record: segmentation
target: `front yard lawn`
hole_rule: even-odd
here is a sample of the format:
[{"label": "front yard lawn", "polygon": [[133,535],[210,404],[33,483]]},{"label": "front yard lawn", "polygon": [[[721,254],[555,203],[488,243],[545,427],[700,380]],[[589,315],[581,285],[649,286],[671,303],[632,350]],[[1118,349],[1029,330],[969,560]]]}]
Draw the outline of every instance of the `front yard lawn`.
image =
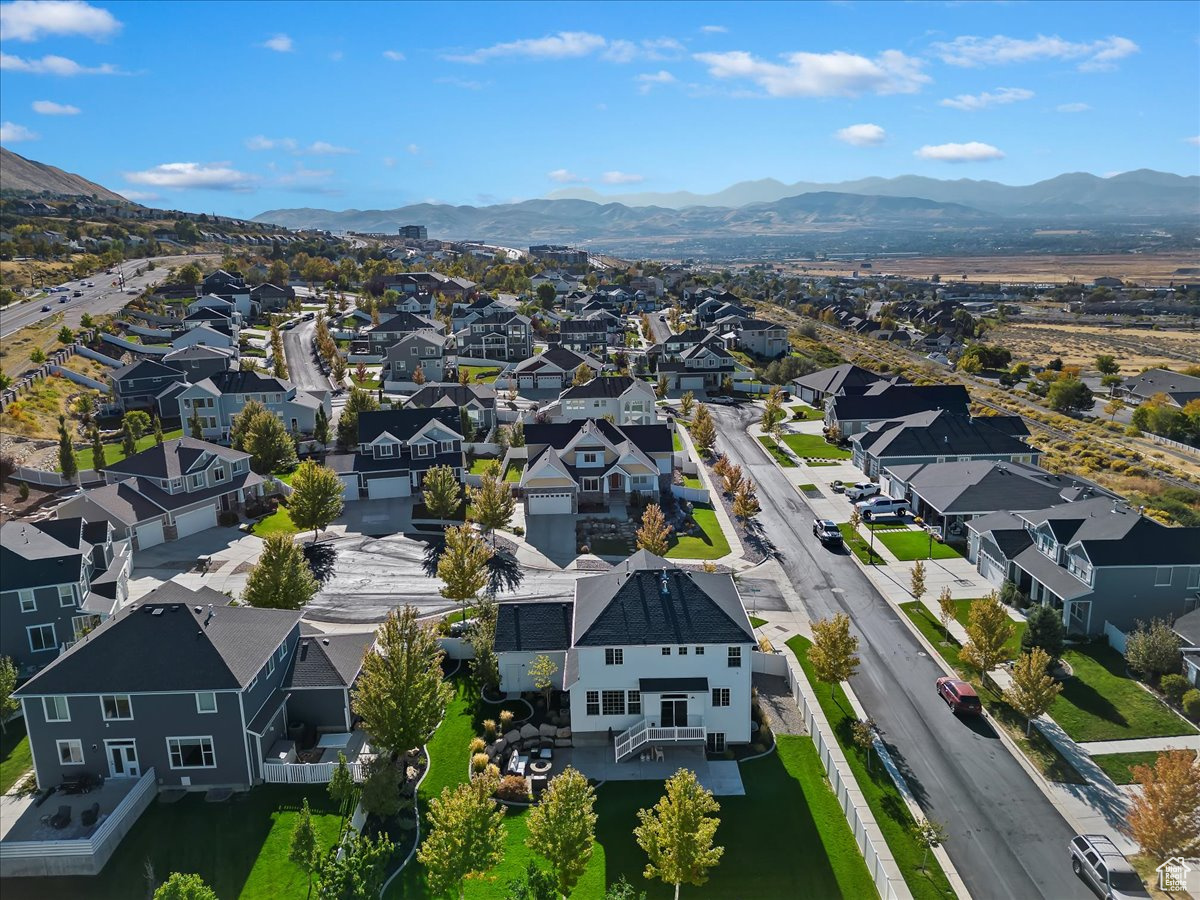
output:
[{"label": "front yard lawn", "polygon": [[[1142,751],[1136,752],[1105,754],[1091,756],[1092,760],[1103,769],[1117,785],[1133,784],[1132,767],[1142,765],[1153,766],[1161,751]],[[1190,751],[1194,759],[1196,751]]]},{"label": "front yard lawn", "polygon": [[773,438],[767,435],[758,436],[758,440],[762,445],[781,467],[787,468],[798,466],[786,453],[784,453]]},{"label": "front yard lawn", "polygon": [[6,724],[5,731],[0,737],[0,794],[4,794],[28,772],[32,770],[32,756],[23,718],[12,720]]},{"label": "front yard lawn", "polygon": [[757,628],[767,624],[766,620],[754,616],[750,616],[749,619],[751,623],[752,627]]},{"label": "front yard lawn", "polygon": [[[1027,624],[1023,621],[1019,622],[1013,621],[1013,633],[1005,645],[1012,659],[1016,659],[1021,654],[1021,641]],[[970,607],[976,601],[973,599],[960,599],[955,601],[956,610],[955,619],[965,628],[969,623]]]},{"label": "front yard lawn", "polygon": [[282,503],[274,513],[256,522],[251,526],[250,533],[261,538],[266,538],[269,534],[281,533],[296,534],[298,530],[291,520],[286,508]]},{"label": "front yard lawn", "polygon": [[951,546],[935,540],[931,542],[929,534],[923,531],[892,531],[880,530],[875,539],[882,543],[901,561],[909,561],[921,559],[929,559],[932,548],[932,559],[952,559],[961,558],[961,554]]},{"label": "front yard lawn", "polygon": [[156,881],[163,881],[174,871],[199,874],[219,897],[253,900],[306,896],[307,878],[288,858],[288,842],[304,797],[308,799],[322,850],[334,845],[342,820],[323,785],[290,786],[262,785],[222,803],[206,803],[203,792],[190,794],[174,804],[152,803],[129,832],[101,873],[93,877],[14,879],[10,884],[15,896],[35,896],[49,900],[75,900],[80,897],[120,900],[144,894],[146,864],[152,866]]},{"label": "front yard lawn", "polygon": [[875,551],[871,547],[869,543],[848,523],[839,523],[838,527],[842,534],[846,547],[865,565],[886,565],[886,561]]},{"label": "front yard lawn", "polygon": [[799,661],[852,770],[865,799],[870,808],[911,892],[916,899],[952,896],[953,892],[939,864],[931,853],[925,873],[919,870],[924,852],[909,830],[913,819],[901,795],[884,766],[877,764],[868,768],[866,755],[853,742],[850,729],[855,717],[849,711],[850,705],[841,686],[825,684],[817,681],[807,657],[811,642],[802,636],[795,636],[786,642]]},{"label": "front yard lawn", "polygon": [[790,408],[793,420],[806,421],[815,421],[824,419],[824,411],[802,404],[798,404]]},{"label": "front yard lawn", "polygon": [[692,515],[704,534],[698,536],[679,536],[673,532],[670,539],[670,546],[665,557],[673,559],[717,559],[730,553],[730,546],[725,536],[712,506],[698,503],[694,505]]},{"label": "front yard lawn", "polygon": [[[103,444],[105,466],[121,461],[125,458],[122,453],[120,440]],[[87,447],[75,450],[76,465],[79,470],[93,470],[93,460],[90,443]],[[154,446],[156,442],[152,431],[135,442],[136,451],[140,452]],[[182,428],[164,433],[164,440],[173,440],[184,436]],[[55,471],[61,471],[61,467],[56,464]]]},{"label": "front yard lawn", "polygon": [[1074,740],[1081,742],[1128,739],[1193,734],[1196,730],[1126,673],[1125,660],[1118,652],[1099,642],[1067,649],[1062,657],[1074,674],[1064,682],[1062,691],[1048,713]]},{"label": "front yard lawn", "polygon": [[466,371],[470,382],[477,383],[489,383],[494,382],[501,370],[499,367],[484,366],[471,366],[465,365],[458,368],[460,372]]},{"label": "front yard lawn", "polygon": [[822,434],[786,434],[781,437],[784,442],[799,458],[834,459],[847,459],[851,457],[851,452],[826,441]]},{"label": "front yard lawn", "polygon": [[354,387],[367,390],[377,390],[381,383],[379,379],[368,376],[366,379],[360,380],[352,373],[351,378]]}]

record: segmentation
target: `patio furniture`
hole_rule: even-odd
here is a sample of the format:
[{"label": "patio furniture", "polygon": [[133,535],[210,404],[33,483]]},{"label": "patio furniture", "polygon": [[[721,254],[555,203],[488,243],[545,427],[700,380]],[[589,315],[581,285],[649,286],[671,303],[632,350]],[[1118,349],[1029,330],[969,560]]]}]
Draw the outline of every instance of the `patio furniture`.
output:
[{"label": "patio furniture", "polygon": [[102,785],[102,780],[90,773],[85,772],[79,774],[64,776],[60,789],[65,794],[81,794],[88,793],[93,789]]},{"label": "patio furniture", "polygon": [[529,771],[532,776],[541,776],[548,775],[552,767],[552,761],[545,759],[535,759],[529,765]]},{"label": "patio furniture", "polygon": [[659,762],[663,762],[665,759],[664,752],[662,748],[657,746],[653,748],[653,757],[655,761]]},{"label": "patio furniture", "polygon": [[527,757],[523,757],[518,753],[514,752],[510,759],[506,770],[508,774],[513,774],[523,776],[525,775]]},{"label": "patio furniture", "polygon": [[60,806],[57,812],[51,817],[49,822],[50,826],[57,830],[63,829],[70,825],[72,818],[71,806],[65,804]]},{"label": "patio furniture", "polygon": [[81,824],[86,827],[94,826],[98,818],[100,805],[97,801],[88,808],[82,811],[81,816]]}]

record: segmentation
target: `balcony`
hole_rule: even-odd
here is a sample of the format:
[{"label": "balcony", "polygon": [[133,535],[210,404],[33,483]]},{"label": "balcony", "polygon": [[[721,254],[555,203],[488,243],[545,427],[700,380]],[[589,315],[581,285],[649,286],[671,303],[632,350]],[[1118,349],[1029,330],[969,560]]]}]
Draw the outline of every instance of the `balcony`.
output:
[{"label": "balcony", "polygon": [[652,725],[649,719],[644,719],[617,737],[615,744],[615,760],[619,762],[630,757],[648,745],[688,743],[704,743],[708,735],[700,717],[690,716],[687,725],[665,726]]}]

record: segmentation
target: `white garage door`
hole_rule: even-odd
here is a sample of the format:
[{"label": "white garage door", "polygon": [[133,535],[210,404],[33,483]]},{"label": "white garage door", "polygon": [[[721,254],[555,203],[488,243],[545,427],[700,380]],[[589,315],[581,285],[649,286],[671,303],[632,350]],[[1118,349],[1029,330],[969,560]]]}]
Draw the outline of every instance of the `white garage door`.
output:
[{"label": "white garage door", "polygon": [[161,521],[156,521],[138,526],[135,530],[137,540],[138,548],[143,550],[164,542],[164,536],[163,527]]},{"label": "white garage door", "polygon": [[217,526],[217,515],[215,506],[208,506],[201,509],[178,515],[175,518],[178,538],[183,538],[192,534]]},{"label": "white garage door", "polygon": [[570,514],[572,510],[572,496],[570,492],[557,493],[537,494],[529,496],[527,514]]},{"label": "white garage door", "polygon": [[997,586],[1002,586],[1004,579],[1004,566],[987,554],[981,551],[979,555],[979,560],[978,569],[981,575],[990,583]]},{"label": "white garage door", "polygon": [[537,387],[540,389],[560,389],[563,383],[562,376],[557,375],[539,375],[537,378]]},{"label": "white garage door", "polygon": [[380,499],[400,497],[406,497],[411,495],[411,487],[409,479],[405,477],[397,478],[379,478],[368,481],[368,499]]},{"label": "white garage door", "polygon": [[680,386],[681,390],[704,390],[704,376],[685,376],[680,378]]}]

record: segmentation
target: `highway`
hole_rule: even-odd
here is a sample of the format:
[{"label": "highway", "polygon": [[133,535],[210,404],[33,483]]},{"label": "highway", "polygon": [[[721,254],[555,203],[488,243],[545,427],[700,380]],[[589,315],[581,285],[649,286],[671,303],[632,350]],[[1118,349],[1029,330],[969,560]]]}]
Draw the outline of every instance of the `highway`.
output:
[{"label": "highway", "polygon": [[894,609],[877,591],[848,554],[827,551],[811,536],[812,510],[744,429],[759,417],[754,407],[711,406],[718,428],[718,446],[756,482],[762,509],[758,521],[776,548],[782,564],[811,618],[820,620],[842,611],[849,616],[859,641],[860,670],[849,683],[876,724],[927,817],[945,825],[949,836],[944,846],[975,900],[988,898],[1086,900],[1091,896],[1084,884],[1073,875],[1066,846],[1074,832],[984,720],[970,723],[953,716],[935,694],[935,679],[945,673],[932,661]]},{"label": "highway", "polygon": [[[65,314],[63,324],[77,329],[83,314],[89,314],[96,317],[113,313],[125,306],[132,298],[128,290],[140,294],[147,286],[161,282],[167,277],[169,267],[178,267],[211,256],[211,253],[128,260],[113,268],[113,275],[103,272],[66,282],[67,292],[51,294],[44,298],[10,305],[0,311],[0,336],[6,336],[60,312]],[[143,269],[152,260],[156,267],[139,275],[133,274],[139,269]],[[125,273],[125,288],[112,285],[114,281],[119,282],[119,273]],[[74,290],[82,291],[82,297],[73,297]],[[83,287],[83,282],[92,282],[94,287]],[[59,302],[64,296],[69,300],[65,303]],[[49,311],[43,311],[44,306],[51,307]]]}]

